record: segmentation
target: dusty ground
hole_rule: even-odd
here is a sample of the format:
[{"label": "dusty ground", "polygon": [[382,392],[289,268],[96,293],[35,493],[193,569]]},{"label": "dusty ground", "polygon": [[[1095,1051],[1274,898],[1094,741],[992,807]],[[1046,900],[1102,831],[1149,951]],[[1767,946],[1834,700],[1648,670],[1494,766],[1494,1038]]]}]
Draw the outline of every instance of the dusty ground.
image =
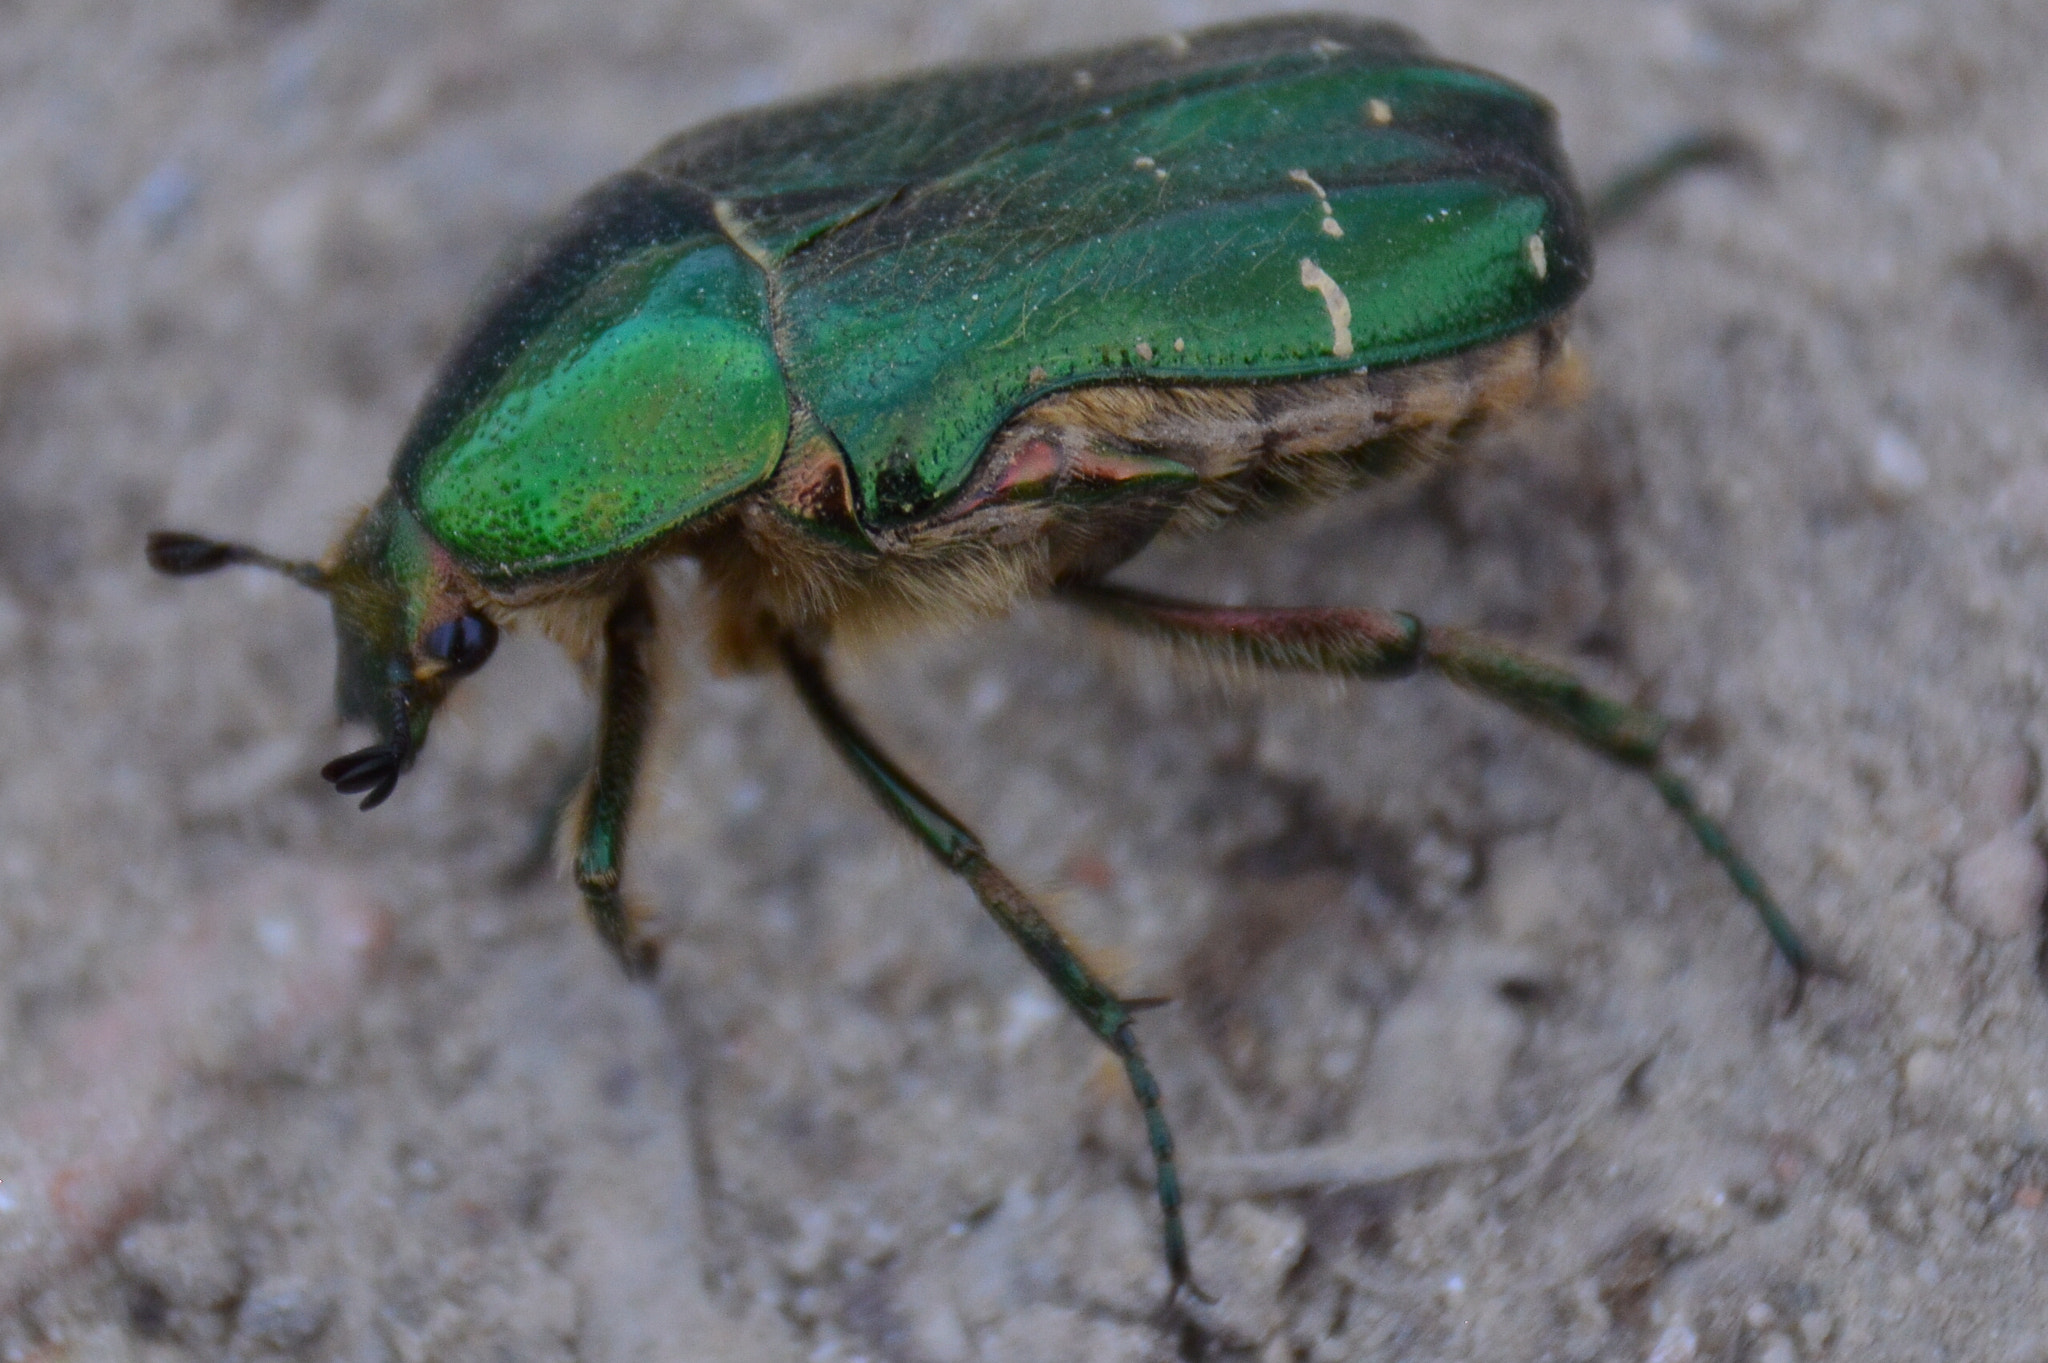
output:
[{"label": "dusty ground", "polygon": [[2035,0],[1403,0],[1380,7],[1448,50],[1546,90],[1589,179],[1681,128],[1736,126],[1759,148],[1756,171],[1698,177],[1608,241],[1579,331],[1599,384],[1586,404],[1489,444],[1408,496],[1150,554],[1133,576],[1231,600],[1387,604],[1510,633],[1680,717],[1690,765],[1810,934],[1850,970],[1781,1019],[1788,983],[1745,909],[1640,783],[1429,681],[1335,694],[1302,684],[1220,698],[1047,609],[846,667],[856,702],[1135,990],[1178,997],[1144,1024],[1191,1165],[1198,1270],[1220,1302],[1164,1324],[1142,1145],[1118,1083],[964,893],[903,842],[839,770],[778,682],[688,675],[635,871],[671,945],[658,992],[617,979],[558,880],[517,874],[537,812],[589,720],[573,674],[542,642],[516,640],[467,691],[392,804],[364,817],[314,779],[334,752],[325,605],[279,580],[156,581],[138,554],[145,528],[175,523],[309,553],[369,494],[473,283],[518,229],[671,130],[724,109],[920,63],[1085,43],[1249,12],[1189,2],[915,4],[720,0],[0,0],[0,1274],[0,1359],[1007,1359],[2048,1360],[2048,1005],[2037,969],[2048,643],[2048,11]]}]

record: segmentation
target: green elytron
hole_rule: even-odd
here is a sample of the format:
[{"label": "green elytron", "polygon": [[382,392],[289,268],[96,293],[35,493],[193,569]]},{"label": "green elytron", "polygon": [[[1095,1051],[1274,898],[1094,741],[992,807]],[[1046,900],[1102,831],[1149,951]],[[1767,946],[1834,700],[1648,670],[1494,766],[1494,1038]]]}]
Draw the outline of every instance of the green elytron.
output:
[{"label": "green elytron", "polygon": [[1728,873],[1802,977],[1813,963],[1757,877],[1656,754],[1666,723],[1488,639],[1381,610],[1224,609],[1118,588],[1105,576],[1156,536],[1339,490],[1414,463],[1565,383],[1564,314],[1591,276],[1587,222],[1543,100],[1499,78],[1434,58],[1401,29],[1349,19],[1295,16],[1020,64],[935,72],[727,118],[682,135],[585,195],[480,309],[399,448],[388,488],[318,565],[180,533],[151,536],[150,561],[176,575],[242,562],[278,569],[331,595],[339,640],[339,707],[381,740],[324,768],[337,789],[378,805],[416,758],[439,700],[490,657],[501,623],[531,617],[597,665],[601,728],[575,826],[574,874],[598,933],[634,975],[656,963],[622,889],[623,843],[654,705],[650,652],[662,645],[649,569],[671,555],[698,560],[723,658],[785,669],[824,730],[887,809],[960,878],[1125,1067],[1148,1128],[1173,1284],[1191,1281],[1171,1136],[1124,998],[1104,983],[963,825],[885,755],[834,694],[822,658],[832,638],[1002,610],[1048,593],[1147,634],[1244,664],[1378,679],[1431,668],[1647,775]]}]

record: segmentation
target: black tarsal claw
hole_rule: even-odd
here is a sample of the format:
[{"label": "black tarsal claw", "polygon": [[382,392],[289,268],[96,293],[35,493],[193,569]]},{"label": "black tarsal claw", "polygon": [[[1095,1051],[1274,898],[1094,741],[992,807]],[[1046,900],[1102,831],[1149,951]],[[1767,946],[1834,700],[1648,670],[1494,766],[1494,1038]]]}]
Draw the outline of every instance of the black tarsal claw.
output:
[{"label": "black tarsal claw", "polygon": [[327,763],[320,771],[321,777],[333,784],[338,793],[349,795],[368,791],[358,807],[367,811],[382,803],[395,788],[401,771],[399,755],[389,746],[376,746],[346,754]]}]

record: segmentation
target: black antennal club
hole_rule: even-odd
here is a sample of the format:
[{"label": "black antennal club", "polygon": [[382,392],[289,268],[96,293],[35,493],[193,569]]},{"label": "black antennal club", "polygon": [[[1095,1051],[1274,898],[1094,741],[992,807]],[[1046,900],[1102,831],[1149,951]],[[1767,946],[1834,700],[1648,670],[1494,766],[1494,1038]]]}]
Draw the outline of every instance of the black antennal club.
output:
[{"label": "black antennal club", "polygon": [[185,532],[153,531],[146,539],[146,557],[153,568],[166,575],[182,577],[208,573],[229,565],[244,564],[277,572],[313,589],[326,591],[326,575],[317,564],[280,558],[249,546],[215,540]]}]

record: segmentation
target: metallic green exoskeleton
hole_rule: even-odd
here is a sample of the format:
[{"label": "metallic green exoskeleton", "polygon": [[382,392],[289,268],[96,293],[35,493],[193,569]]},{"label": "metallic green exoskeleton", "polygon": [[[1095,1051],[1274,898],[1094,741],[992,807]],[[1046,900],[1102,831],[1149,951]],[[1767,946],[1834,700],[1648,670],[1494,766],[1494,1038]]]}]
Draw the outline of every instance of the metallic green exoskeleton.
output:
[{"label": "metallic green exoskeleton", "polygon": [[583,196],[486,299],[400,445],[388,488],[318,565],[184,534],[153,535],[151,562],[180,575],[245,561],[283,571],[331,596],[339,640],[339,707],[380,739],[323,770],[339,790],[379,804],[415,759],[449,685],[488,660],[502,624],[530,616],[589,659],[599,680],[599,739],[574,831],[574,874],[600,935],[636,974],[655,961],[622,894],[623,841],[652,709],[660,624],[650,567],[674,555],[699,561],[718,651],[729,663],[782,666],[827,734],[890,812],[957,874],[1126,1068],[1147,1124],[1174,1287],[1190,1283],[1171,1136],[1132,1027],[1137,1001],[1111,990],[953,816],[885,756],[832,691],[822,657],[830,640],[920,621],[1000,612],[1023,597],[1052,594],[1151,635],[1246,664],[1376,678],[1432,668],[1646,774],[1731,875],[1801,974],[1812,962],[1752,870],[1657,756],[1665,722],[1495,642],[1384,610],[1221,609],[1116,587],[1104,576],[1159,534],[1324,494],[1414,463],[1565,385],[1564,313],[1591,277],[1587,217],[1557,144],[1550,106],[1504,79],[1435,58],[1401,29],[1349,19],[1295,16],[1036,61],[925,74],[726,118],[678,137]]}]

